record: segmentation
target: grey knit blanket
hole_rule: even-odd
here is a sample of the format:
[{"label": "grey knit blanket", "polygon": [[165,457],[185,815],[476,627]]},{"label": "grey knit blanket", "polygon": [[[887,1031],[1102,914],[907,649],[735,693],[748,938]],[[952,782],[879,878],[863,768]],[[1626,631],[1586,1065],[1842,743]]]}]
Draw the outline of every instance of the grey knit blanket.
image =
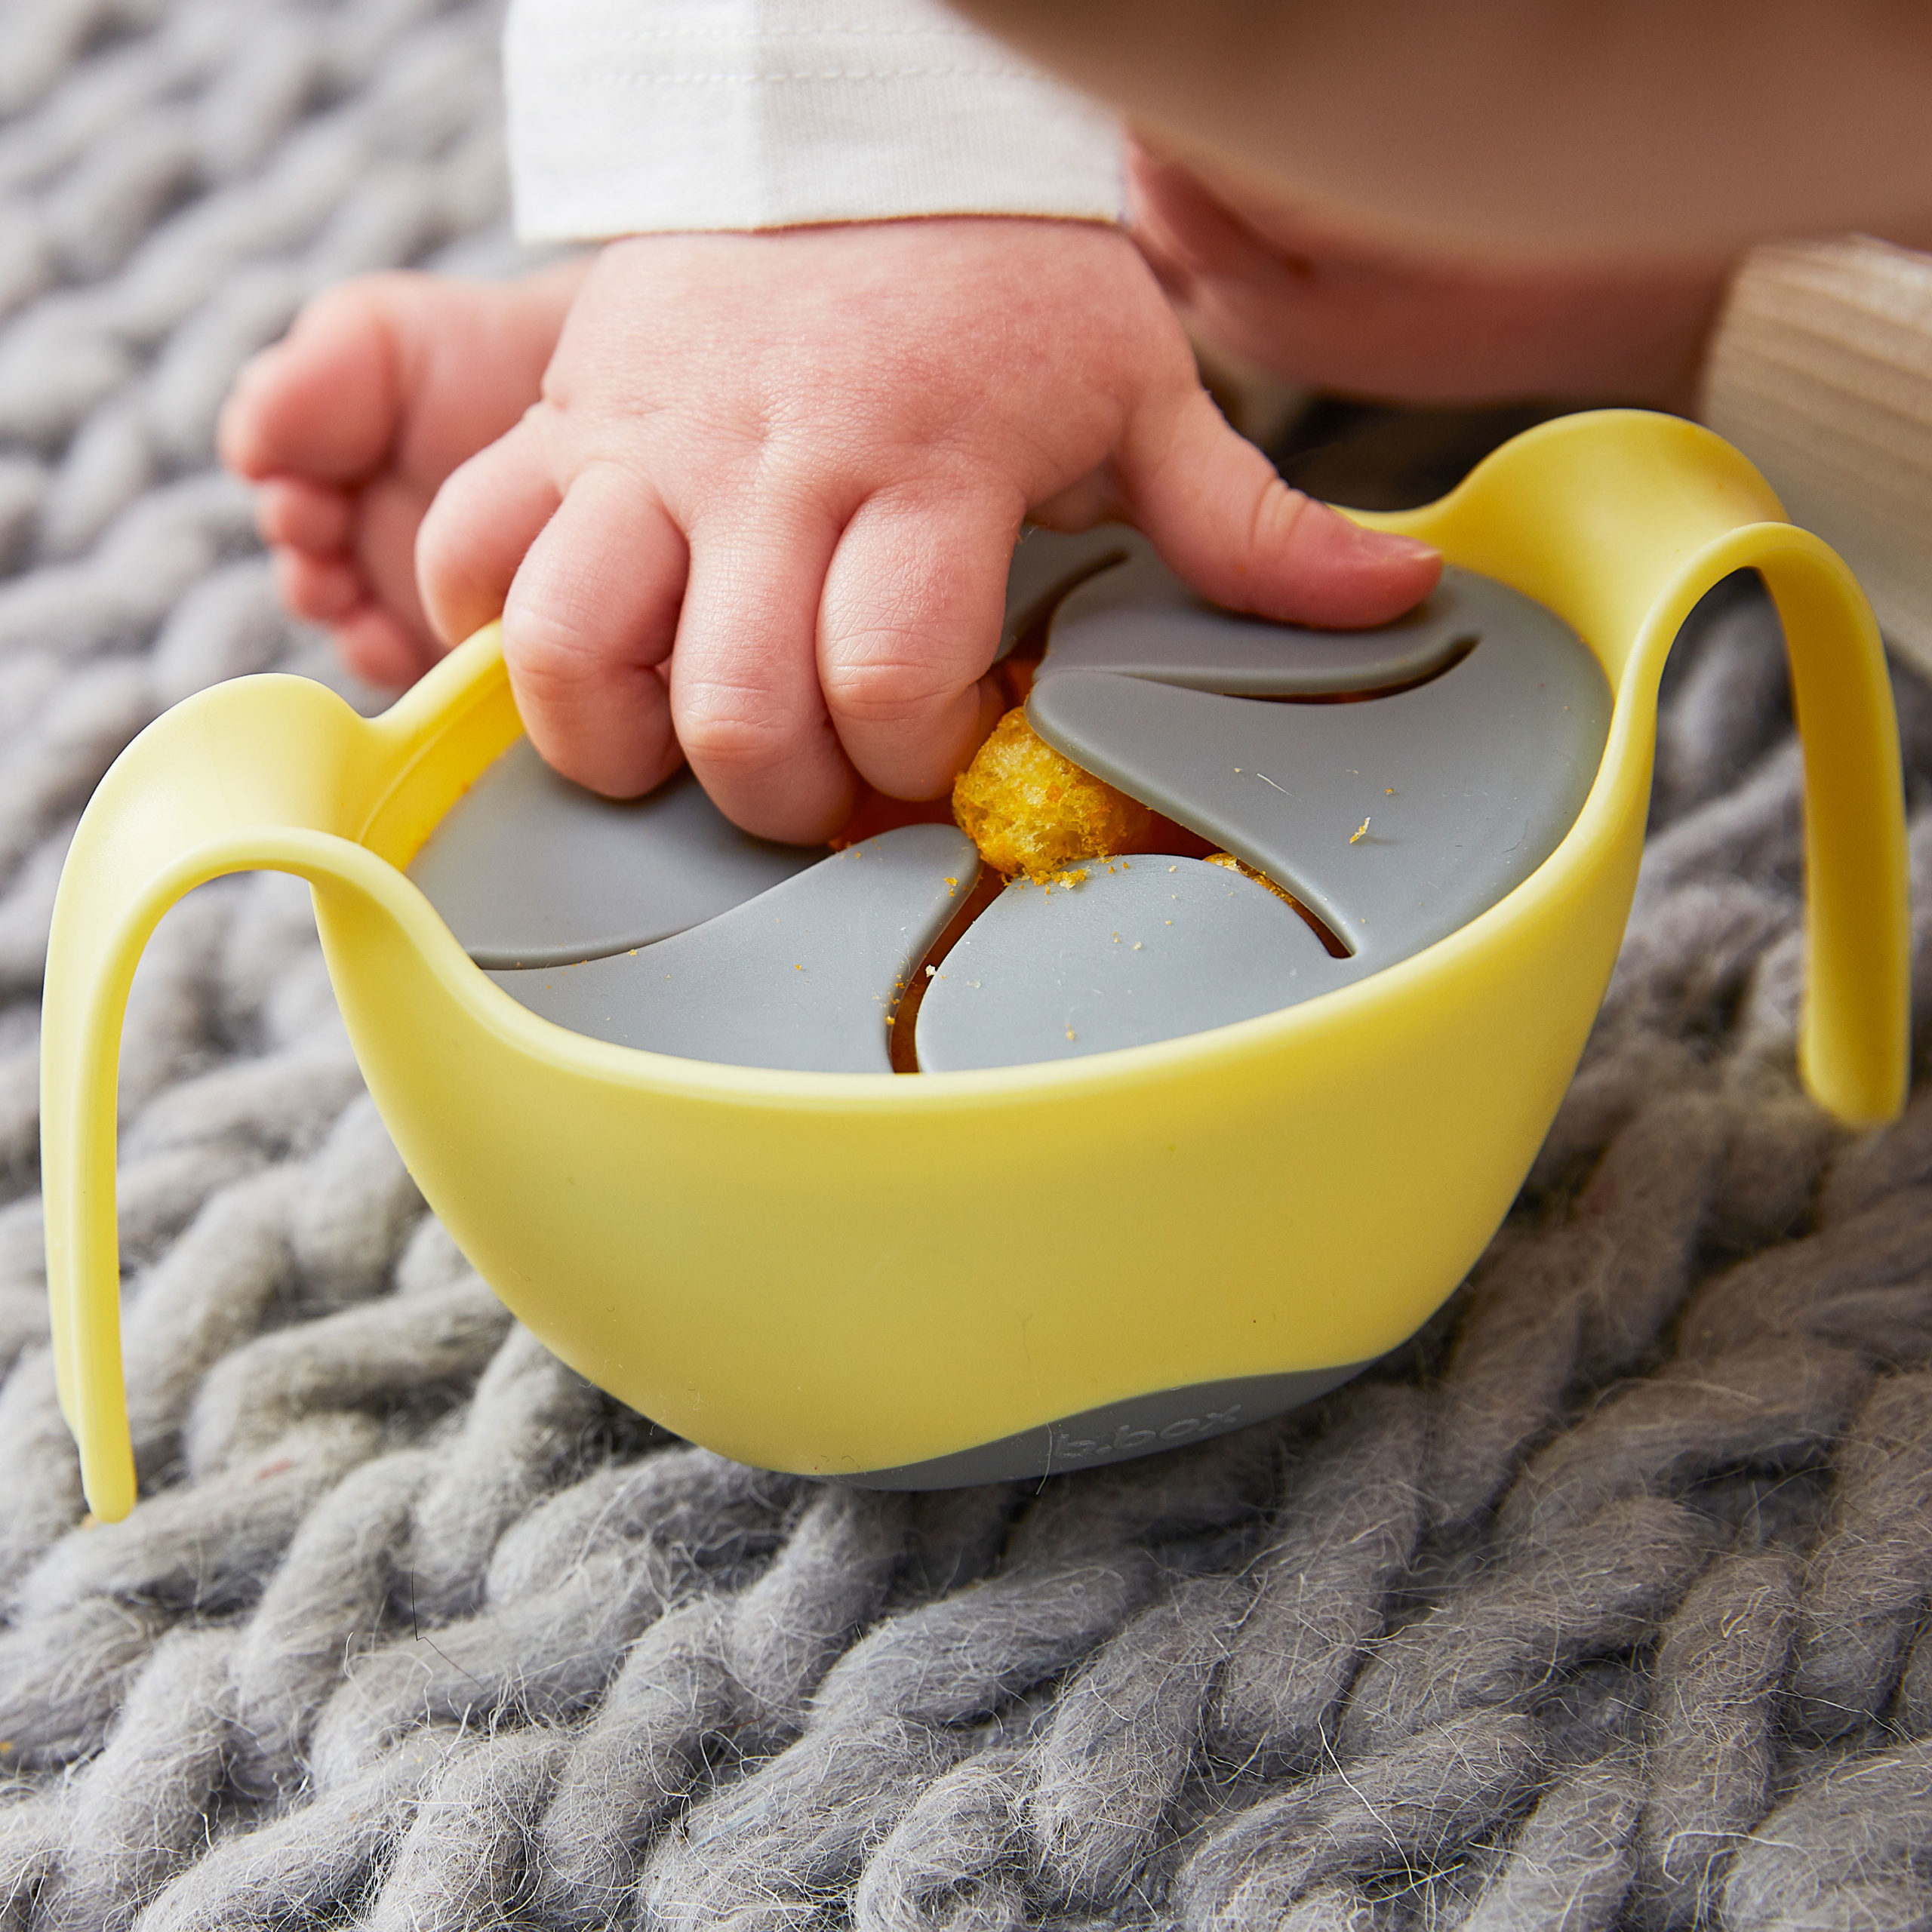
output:
[{"label": "grey knit blanket", "polygon": [[[168,917],[136,985],[122,1067],[122,1203],[129,1377],[144,1500],[122,1524],[88,1524],[48,1359],[37,1184],[37,1002],[52,893],[75,814],[113,755],[158,709],[217,678],[276,665],[333,678],[326,651],[278,617],[243,493],[212,467],[212,417],[235,368],[316,288],[357,269],[442,257],[507,266],[490,16],[430,0],[0,0],[0,1927],[756,1928],[1261,1927],[1908,1927],[1932,1921],[1932,1100],[1884,1135],[1847,1139],[1801,1097],[1792,1072],[1800,952],[1800,784],[1775,620],[1748,585],[1714,595],[1681,646],[1666,693],[1654,832],[1628,943],[1583,1068],[1513,1216],[1470,1281],[1424,1334],[1312,1411],[1140,1464],[1030,1484],[908,1497],[850,1493],[743,1469],[663,1436],[561,1367],[513,1323],[423,1208],[363,1093],[322,972],[303,888],[274,876],[217,883]],[[1932,700],[1900,679],[1917,867],[1932,866]]]}]

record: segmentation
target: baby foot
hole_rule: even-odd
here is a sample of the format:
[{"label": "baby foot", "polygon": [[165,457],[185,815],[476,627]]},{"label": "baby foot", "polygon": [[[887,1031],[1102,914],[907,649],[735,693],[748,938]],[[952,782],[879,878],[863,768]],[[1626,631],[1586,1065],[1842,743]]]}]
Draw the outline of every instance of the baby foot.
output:
[{"label": "baby foot", "polygon": [[541,380],[586,261],[572,260],[507,285],[454,280],[414,272],[362,276],[325,293],[306,305],[285,339],[255,358],[242,372],[221,416],[219,447],[226,464],[258,485],[257,526],[273,551],[281,595],[294,613],[327,625],[349,668],[376,685],[399,688],[417,678],[445,649],[426,617],[415,587],[414,549],[417,527],[439,485],[456,467],[508,430],[539,397]]}]

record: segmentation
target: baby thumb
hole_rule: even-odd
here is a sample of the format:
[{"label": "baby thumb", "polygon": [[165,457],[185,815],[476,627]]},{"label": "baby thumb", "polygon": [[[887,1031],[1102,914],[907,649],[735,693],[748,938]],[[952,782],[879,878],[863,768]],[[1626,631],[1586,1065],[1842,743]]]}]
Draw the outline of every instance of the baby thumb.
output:
[{"label": "baby thumb", "polygon": [[1140,426],[1123,453],[1122,481],[1132,521],[1153,541],[1168,564],[1200,593],[1220,605],[1277,620],[1334,627],[1365,626],[1390,621],[1428,595],[1439,577],[1442,560],[1434,548],[1408,538],[1371,531],[1283,483],[1263,452],[1232,430],[1205,392],[1195,389],[1163,413],[1166,420]]}]

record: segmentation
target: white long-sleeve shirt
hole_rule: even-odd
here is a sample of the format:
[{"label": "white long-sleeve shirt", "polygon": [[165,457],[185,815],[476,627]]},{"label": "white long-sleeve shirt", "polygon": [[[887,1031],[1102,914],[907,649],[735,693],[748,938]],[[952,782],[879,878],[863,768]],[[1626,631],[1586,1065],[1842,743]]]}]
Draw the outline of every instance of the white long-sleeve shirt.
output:
[{"label": "white long-sleeve shirt", "polygon": [[1111,114],[1054,81],[932,0],[512,0],[505,41],[512,186],[518,232],[530,242],[594,240],[638,232],[734,229],[942,214],[1002,214],[1115,221],[1122,214],[1121,135]]}]

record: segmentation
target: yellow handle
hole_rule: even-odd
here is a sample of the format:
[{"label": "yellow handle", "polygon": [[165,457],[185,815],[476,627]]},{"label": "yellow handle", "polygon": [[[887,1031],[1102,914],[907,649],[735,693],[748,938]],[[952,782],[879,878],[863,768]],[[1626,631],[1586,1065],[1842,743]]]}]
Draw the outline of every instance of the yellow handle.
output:
[{"label": "yellow handle", "polygon": [[1911,931],[1903,777],[1894,706],[1880,637],[1866,600],[1845,565],[1820,540],[1787,525],[1738,533],[1739,562],[1758,569],[1777,606],[1784,630],[1804,761],[1807,969],[1799,1038],[1799,1066],[1807,1088],[1823,1106],[1850,1126],[1875,1126],[1902,1111],[1909,1084]]},{"label": "yellow handle", "polygon": [[1557,610],[1598,648],[1617,697],[1604,774],[1585,814],[1647,810],[1659,679],[1685,617],[1706,592],[1736,571],[1755,568],[1764,581],[1783,623],[1804,761],[1807,966],[1799,1038],[1799,1070],[1812,1097],[1845,1124],[1864,1128],[1894,1118],[1903,1108],[1909,1076],[1910,913],[1903,776],[1896,716],[1882,644],[1867,601],[1847,567],[1821,540],[1786,521],[1774,494],[1744,457],[1699,425],[1647,412],[1617,410],[1561,417],[1519,436],[1491,456],[1445,499],[1413,512],[1359,515],[1360,521],[1436,542],[1459,565],[1497,575]]},{"label": "yellow handle", "polygon": [[131,980],[149,936],[168,907],[198,884],[236,870],[281,869],[367,897],[386,896],[394,872],[451,801],[433,784],[411,781],[434,764],[421,754],[452,728],[478,729],[506,744],[516,730],[493,627],[451,657],[381,718],[365,721],[326,688],[302,678],[272,675],[242,679],[205,691],[165,714],[132,742],[101,782],[77,829],[57,897],[47,963],[42,1047],[42,1169],[51,1324],[62,1410],[79,1447],[85,1493],[96,1515],[115,1521],[133,1506],[136,1481],[125,1400],[120,1343],[115,1173],[118,1069],[122,1023]]}]

